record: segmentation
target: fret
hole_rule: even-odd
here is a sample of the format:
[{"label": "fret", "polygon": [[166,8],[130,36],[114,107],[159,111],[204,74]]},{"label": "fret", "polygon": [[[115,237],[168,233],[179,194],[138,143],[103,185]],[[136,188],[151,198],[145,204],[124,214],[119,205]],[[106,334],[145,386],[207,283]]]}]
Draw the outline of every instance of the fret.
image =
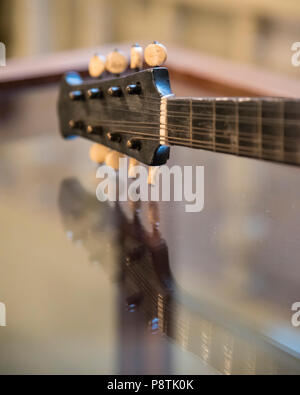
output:
[{"label": "fret", "polygon": [[233,98],[230,99],[226,98],[217,98],[215,102],[215,137],[216,151],[221,152],[225,152],[229,153],[238,154],[239,137],[238,134],[238,125],[237,100]]},{"label": "fret", "polygon": [[167,102],[167,133],[171,144],[176,142],[176,145],[180,145],[180,139],[185,139],[182,141],[183,145],[187,145],[190,140],[191,142],[190,133],[190,100],[171,97]]},{"label": "fret", "polygon": [[262,158],[262,142],[261,119],[261,99],[243,98],[238,98],[238,112],[239,146],[239,155],[253,157],[258,158]]},{"label": "fret", "polygon": [[262,136],[262,158],[267,160],[282,161],[284,160],[284,103],[283,99],[276,98],[264,99],[261,99],[261,114]]},{"label": "fret", "polygon": [[192,123],[193,119],[193,101],[191,98],[189,102],[190,108],[189,125],[189,134],[190,144],[192,147],[192,139],[193,125]]},{"label": "fret", "polygon": [[167,101],[167,116],[169,144],[187,146],[225,153],[274,161],[295,164],[300,164],[300,100],[293,99],[271,98],[179,98],[173,97]]},{"label": "fret", "polygon": [[300,164],[300,100],[296,99],[294,100],[286,99],[284,103],[284,161],[288,163],[295,163]]},{"label": "fret", "polygon": [[196,99],[191,99],[192,107],[192,111],[190,115],[191,126],[192,128],[190,134],[193,142],[197,143],[198,142],[205,146],[209,149],[214,149],[215,131],[215,100],[212,98],[202,98]]}]

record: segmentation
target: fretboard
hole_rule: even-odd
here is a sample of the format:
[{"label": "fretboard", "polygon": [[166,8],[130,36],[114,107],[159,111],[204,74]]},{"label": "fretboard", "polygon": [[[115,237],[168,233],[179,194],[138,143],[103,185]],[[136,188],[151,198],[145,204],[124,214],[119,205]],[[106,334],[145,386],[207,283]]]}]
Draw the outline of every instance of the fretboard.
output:
[{"label": "fretboard", "polygon": [[243,156],[293,164],[300,165],[300,100],[294,99],[271,98],[181,98],[172,97],[167,100],[166,130],[166,143],[173,145],[178,145]]}]

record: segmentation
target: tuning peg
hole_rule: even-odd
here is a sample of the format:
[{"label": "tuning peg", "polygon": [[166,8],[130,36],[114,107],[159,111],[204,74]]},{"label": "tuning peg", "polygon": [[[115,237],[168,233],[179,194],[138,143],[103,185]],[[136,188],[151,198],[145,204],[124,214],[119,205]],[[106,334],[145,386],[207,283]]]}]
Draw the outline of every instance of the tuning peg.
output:
[{"label": "tuning peg", "polygon": [[134,167],[139,165],[139,161],[134,158],[130,158],[129,162],[128,171],[128,175],[130,178],[134,178],[137,176],[134,173]]},{"label": "tuning peg", "polygon": [[167,51],[166,47],[162,44],[156,41],[153,42],[146,47],[144,55],[145,61],[150,67],[154,67],[162,65],[166,60],[167,58]]},{"label": "tuning peg", "polygon": [[131,48],[131,59],[130,68],[132,69],[139,70],[143,68],[143,48],[138,44],[134,44]]},{"label": "tuning peg", "polygon": [[118,152],[114,150],[111,150],[106,156],[105,161],[106,165],[112,167],[113,169],[118,170],[119,168],[119,159],[124,157],[124,155],[123,155]]},{"label": "tuning peg", "polygon": [[113,74],[119,74],[125,71],[128,65],[128,60],[125,54],[120,51],[117,49],[107,55],[105,66],[106,70]]},{"label": "tuning peg", "polygon": [[73,91],[69,92],[69,96],[70,100],[75,101],[85,100],[84,99],[84,95],[82,91],[80,90],[75,90],[77,91]]},{"label": "tuning peg", "polygon": [[104,162],[106,157],[110,150],[110,149],[101,144],[96,143],[94,144],[93,144],[90,150],[90,158],[93,162],[98,163],[102,163]]},{"label": "tuning peg", "polygon": [[69,128],[72,129],[83,129],[84,127],[84,122],[80,121],[70,120],[68,124],[69,124]]},{"label": "tuning peg", "polygon": [[89,72],[90,76],[96,78],[101,76],[105,69],[105,57],[99,54],[95,54],[90,60],[89,65]]},{"label": "tuning peg", "polygon": [[148,184],[151,185],[155,185],[157,180],[156,181],[157,174],[159,170],[160,167],[158,166],[151,166],[149,167],[148,178]]}]

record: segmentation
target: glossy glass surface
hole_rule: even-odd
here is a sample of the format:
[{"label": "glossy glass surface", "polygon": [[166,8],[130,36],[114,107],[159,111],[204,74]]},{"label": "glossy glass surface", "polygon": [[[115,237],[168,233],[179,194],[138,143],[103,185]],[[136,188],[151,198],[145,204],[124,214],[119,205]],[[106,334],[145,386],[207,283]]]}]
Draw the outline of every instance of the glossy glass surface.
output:
[{"label": "glossy glass surface", "polygon": [[[59,137],[56,114],[57,86],[1,92],[0,99],[0,191],[0,302],[5,303],[7,312],[7,327],[0,327],[0,373],[58,373],[217,374],[300,373],[300,329],[292,326],[292,304],[300,301],[300,249],[299,214],[300,202],[299,169],[295,168],[183,148],[172,148],[169,165],[205,165],[205,209],[199,213],[185,213],[184,202],[132,203],[100,203],[96,197],[96,167],[89,161],[88,152],[91,143],[80,139],[65,141]],[[179,94],[202,94],[197,92],[175,85]]]}]

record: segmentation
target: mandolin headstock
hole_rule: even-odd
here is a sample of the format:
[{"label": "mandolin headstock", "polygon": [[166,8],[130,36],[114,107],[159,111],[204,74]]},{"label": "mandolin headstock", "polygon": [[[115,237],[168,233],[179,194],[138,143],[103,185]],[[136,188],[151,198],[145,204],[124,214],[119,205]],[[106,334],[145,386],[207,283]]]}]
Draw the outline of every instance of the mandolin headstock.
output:
[{"label": "mandolin headstock", "polygon": [[[131,65],[135,69],[130,69],[120,54],[116,51],[107,57],[102,68],[102,58],[96,55],[92,59],[90,63],[90,74],[95,77],[84,81],[77,72],[66,73],[61,84],[59,103],[60,130],[64,138],[76,136],[83,137],[133,158],[148,165],[157,166],[165,163],[169,156],[169,148],[161,143],[161,99],[171,93],[168,70],[164,67],[153,67],[142,70],[136,71],[140,63],[132,54]],[[100,72],[105,75],[96,77]],[[147,64],[151,63],[150,57]],[[121,72],[117,74],[111,73]]]}]

